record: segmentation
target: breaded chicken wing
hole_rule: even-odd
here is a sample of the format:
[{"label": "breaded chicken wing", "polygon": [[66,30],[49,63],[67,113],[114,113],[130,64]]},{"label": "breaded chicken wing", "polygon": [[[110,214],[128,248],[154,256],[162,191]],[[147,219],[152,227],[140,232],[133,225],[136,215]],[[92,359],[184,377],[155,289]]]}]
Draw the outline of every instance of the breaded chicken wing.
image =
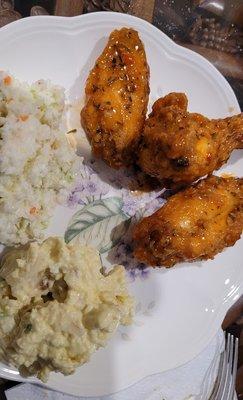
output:
[{"label": "breaded chicken wing", "polygon": [[146,121],[138,163],[144,172],[161,180],[167,180],[179,186],[190,183],[205,175],[209,174],[221,167],[227,160],[234,149],[243,147],[243,113],[235,116],[223,119],[211,120],[199,114],[187,112],[187,98],[185,94],[181,93],[172,93],[162,98],[158,99],[153,106],[152,112]]},{"label": "breaded chicken wing", "polygon": [[140,39],[137,32],[133,29],[123,28],[124,29],[112,31],[108,43],[103,52],[97,60],[94,67],[91,71],[86,84],[86,103],[81,112],[81,122],[83,127],[86,132],[92,146],[93,151],[96,156],[102,158],[110,167],[117,168],[132,163],[143,128],[146,116],[149,92],[149,69],[143,44]]},{"label": "breaded chicken wing", "polygon": [[140,260],[154,266],[163,266],[170,267],[179,262],[188,261],[193,261],[199,259],[211,259],[226,247],[234,245],[236,241],[240,238],[243,228],[243,178],[239,179],[233,178],[220,178],[215,176],[211,176],[203,180],[191,187],[172,196],[164,206],[152,215],[142,220],[135,226],[133,234],[135,249],[134,254]]}]

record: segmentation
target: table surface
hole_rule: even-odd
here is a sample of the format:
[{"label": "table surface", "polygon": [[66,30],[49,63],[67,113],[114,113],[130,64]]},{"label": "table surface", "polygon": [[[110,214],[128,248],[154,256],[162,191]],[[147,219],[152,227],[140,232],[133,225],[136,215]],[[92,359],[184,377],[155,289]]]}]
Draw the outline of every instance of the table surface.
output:
[{"label": "table surface", "polygon": [[[119,0],[14,0],[0,0],[0,27],[17,19],[31,15],[40,15],[45,14],[71,16],[98,11],[114,11],[132,14],[151,22],[178,43],[201,54],[216,66],[229,82],[234,90],[243,111],[243,0]],[[236,335],[240,338],[239,360],[236,387],[239,399],[243,399],[243,296],[229,311],[223,323],[223,329],[227,330]],[[4,390],[17,383],[2,381],[0,388],[0,400],[5,399]]]}]

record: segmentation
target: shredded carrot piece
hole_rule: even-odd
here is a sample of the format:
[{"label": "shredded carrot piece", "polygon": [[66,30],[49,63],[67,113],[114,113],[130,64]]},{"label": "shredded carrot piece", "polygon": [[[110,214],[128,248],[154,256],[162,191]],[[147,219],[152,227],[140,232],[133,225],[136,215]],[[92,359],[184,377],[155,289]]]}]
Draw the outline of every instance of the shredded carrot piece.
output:
[{"label": "shredded carrot piece", "polygon": [[23,121],[25,121],[30,117],[28,115],[23,114],[18,117]]},{"label": "shredded carrot piece", "polygon": [[10,76],[6,76],[4,79],[4,83],[7,87],[8,86],[11,84],[12,78]]},{"label": "shredded carrot piece", "polygon": [[34,215],[38,213],[38,211],[36,207],[31,207],[29,212],[30,212],[31,215]]}]

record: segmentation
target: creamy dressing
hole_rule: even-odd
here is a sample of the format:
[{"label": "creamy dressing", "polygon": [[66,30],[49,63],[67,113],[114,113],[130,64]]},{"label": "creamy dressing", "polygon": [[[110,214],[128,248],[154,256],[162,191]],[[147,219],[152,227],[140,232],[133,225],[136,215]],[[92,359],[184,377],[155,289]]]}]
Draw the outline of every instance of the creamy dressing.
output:
[{"label": "creamy dressing", "polygon": [[2,359],[18,368],[22,375],[35,375],[43,381],[47,381],[49,372],[53,370],[61,372],[66,375],[73,373],[76,367],[88,361],[92,353],[101,346],[105,345],[120,323],[126,325],[132,323],[133,301],[127,290],[124,270],[123,266],[115,266],[107,275],[103,274],[98,252],[92,248],[75,245],[68,245],[60,238],[49,238],[41,244],[31,243],[20,249],[14,249],[7,252],[2,259],[0,274],[2,280],[0,284],[0,354]]}]

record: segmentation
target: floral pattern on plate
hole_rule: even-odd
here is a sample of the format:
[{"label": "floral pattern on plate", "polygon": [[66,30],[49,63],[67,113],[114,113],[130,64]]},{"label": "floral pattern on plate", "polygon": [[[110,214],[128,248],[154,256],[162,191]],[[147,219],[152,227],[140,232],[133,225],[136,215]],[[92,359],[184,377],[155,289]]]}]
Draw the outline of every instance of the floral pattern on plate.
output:
[{"label": "floral pattern on plate", "polygon": [[131,232],[133,227],[137,220],[144,216],[149,215],[161,206],[164,201],[160,196],[164,190],[154,190],[149,192],[135,191],[130,190],[129,185],[138,186],[136,171],[131,169],[118,171],[112,170],[100,161],[91,158],[89,162],[85,162],[81,167],[78,177],[68,197],[67,202],[68,207],[73,208],[75,212],[69,222],[65,235],[65,239],[67,243],[73,240],[78,240],[80,243],[92,245],[98,249],[105,264],[122,264],[127,270],[132,281],[138,277],[145,279],[148,275],[148,266],[143,263],[138,262],[133,255]]}]

